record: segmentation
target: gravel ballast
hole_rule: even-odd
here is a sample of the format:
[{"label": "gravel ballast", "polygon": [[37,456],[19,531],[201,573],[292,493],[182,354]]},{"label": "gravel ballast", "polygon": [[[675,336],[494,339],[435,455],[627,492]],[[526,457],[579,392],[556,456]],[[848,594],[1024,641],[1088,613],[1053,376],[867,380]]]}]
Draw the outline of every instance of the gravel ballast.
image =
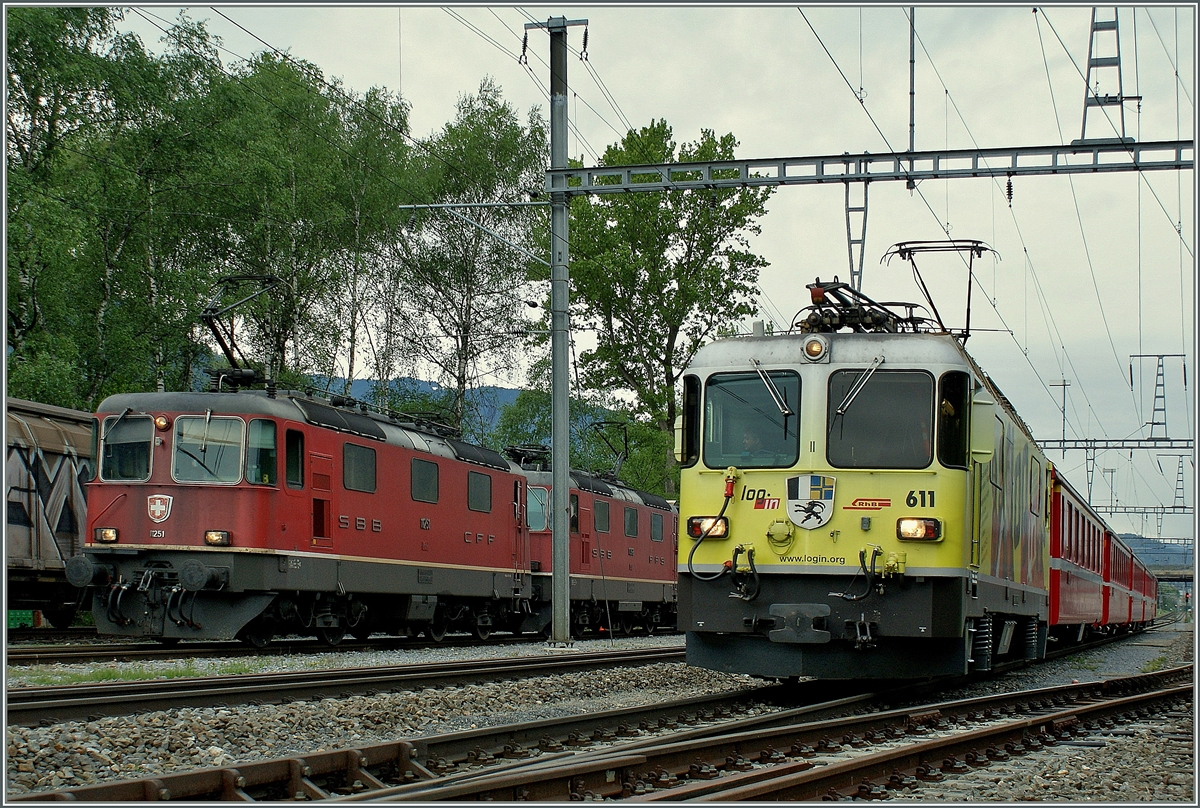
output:
[{"label": "gravel ballast", "polygon": [[[647,666],[523,679],[519,687],[509,683],[480,684],[236,708],[191,708],[30,728],[6,727],[6,792],[11,795],[329,750],[485,726],[557,717],[755,687],[763,681],[689,667],[682,663],[660,663]],[[1128,736],[1108,739],[1103,747],[1061,746],[1021,758],[1002,768],[996,765],[924,787],[910,799],[1009,803],[1016,800],[1192,802],[1195,795],[1193,745],[1172,738],[1194,738],[1191,713],[1157,724],[1132,725]],[[990,689],[1009,691],[1135,673],[1194,659],[1191,624],[1148,634],[1076,657],[1031,668],[970,690],[975,696]],[[237,672],[411,664],[466,658],[495,658],[562,653],[543,644],[343,653],[316,656],[237,659]],[[7,668],[8,687],[70,682],[96,664]],[[616,640],[615,648],[682,646],[680,635]],[[193,676],[229,672],[230,660],[200,659],[187,662]],[[572,651],[609,650],[615,645],[609,640],[575,642]],[[181,663],[128,663],[140,672],[160,666],[159,676]],[[116,674],[123,664],[108,663]]]}]

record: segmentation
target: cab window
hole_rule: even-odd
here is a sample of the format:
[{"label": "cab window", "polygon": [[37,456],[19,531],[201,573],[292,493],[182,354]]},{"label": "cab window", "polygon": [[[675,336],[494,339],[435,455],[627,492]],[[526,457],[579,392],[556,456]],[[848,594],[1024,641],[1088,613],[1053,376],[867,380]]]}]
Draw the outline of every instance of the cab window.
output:
[{"label": "cab window", "polygon": [[249,483],[265,485],[273,485],[277,483],[276,425],[273,421],[261,419],[252,419],[249,424],[246,478]]},{"label": "cab window", "polygon": [[180,416],[175,420],[173,471],[174,479],[181,482],[235,483],[241,480],[242,452],[245,424],[240,418],[212,416],[210,412],[204,416]]},{"label": "cab window", "polygon": [[104,420],[101,441],[100,475],[102,480],[117,481],[145,481],[149,479],[153,424],[148,416],[126,416],[110,416]]},{"label": "cab window", "polygon": [[624,519],[625,525],[624,532],[627,537],[637,537],[639,526],[638,511],[632,507],[625,507],[624,512]]},{"label": "cab window", "polygon": [[468,486],[467,503],[470,510],[480,512],[491,512],[492,500],[492,479],[490,475],[480,472],[468,471]]},{"label": "cab window", "polygon": [[346,489],[372,493],[376,491],[376,453],[374,449],[350,443],[345,443],[343,453],[343,484]]},{"label": "cab window", "polygon": [[716,374],[708,379],[704,411],[704,462],[708,468],[725,468],[732,465],[741,468],[780,468],[794,466],[799,454],[800,376],[792,371],[771,370],[762,376],[755,372]]},{"label": "cab window", "polygon": [[841,468],[926,468],[932,461],[933,397],[933,378],[925,371],[877,371],[859,385],[865,370],[837,370],[830,374],[826,423],[827,435],[827,458],[831,466]]},{"label": "cab window", "polygon": [[542,487],[530,486],[526,488],[528,493],[527,510],[527,518],[529,529],[533,531],[544,531],[547,527],[547,512],[548,490]]}]

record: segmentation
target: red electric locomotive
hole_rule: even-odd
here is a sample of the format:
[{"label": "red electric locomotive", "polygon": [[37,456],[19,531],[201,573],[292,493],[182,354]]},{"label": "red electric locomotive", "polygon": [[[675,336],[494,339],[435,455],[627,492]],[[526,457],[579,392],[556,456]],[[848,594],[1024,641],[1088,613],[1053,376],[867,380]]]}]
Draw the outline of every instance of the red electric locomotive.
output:
[{"label": "red electric locomotive", "polygon": [[1123,631],[1142,627],[1156,616],[1157,580],[1076,491],[1052,468],[1050,547],[1049,623],[1051,635],[1062,641],[1079,642],[1089,633]]},{"label": "red electric locomotive", "polygon": [[[100,633],[174,640],[240,638],[260,647],[281,634],[310,634],[335,645],[347,632],[362,638],[376,630],[401,635],[423,632],[435,641],[451,630],[467,630],[484,640],[493,630],[538,631],[550,625],[549,585],[538,574],[549,569],[531,547],[526,470],[498,453],[348,401],[269,389],[261,391],[125,394],[107,398],[97,413],[94,439],[97,473],[88,487],[87,543],[82,553],[69,560],[67,574],[74,586],[94,586],[91,605]],[[637,593],[638,611],[674,612],[674,571],[663,565],[656,596],[671,604],[648,607],[649,591]],[[593,609],[594,588],[579,583],[581,612]],[[615,496],[638,498],[623,486],[611,486]],[[540,492],[533,507],[545,511]],[[628,609],[615,599],[609,610]]]},{"label": "red electric locomotive", "polygon": [[[569,497],[571,631],[577,637],[590,629],[601,629],[623,634],[675,625],[677,594],[673,561],[677,538],[677,516],[668,502],[660,497],[631,489],[575,471]],[[531,546],[531,562],[538,592],[551,591],[552,551],[549,511],[553,474],[535,467],[528,469],[528,522]]]}]

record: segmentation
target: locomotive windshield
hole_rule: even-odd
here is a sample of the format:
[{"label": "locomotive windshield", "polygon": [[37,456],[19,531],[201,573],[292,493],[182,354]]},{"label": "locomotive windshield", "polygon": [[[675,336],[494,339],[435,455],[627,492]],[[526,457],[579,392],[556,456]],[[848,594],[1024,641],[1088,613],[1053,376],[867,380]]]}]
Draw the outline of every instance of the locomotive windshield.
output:
[{"label": "locomotive windshield", "polygon": [[208,416],[179,416],[175,422],[173,478],[179,482],[237,483],[241,476],[244,422],[238,418]]},{"label": "locomotive windshield", "polygon": [[100,470],[102,479],[112,481],[145,481],[149,479],[153,423],[147,415],[124,415],[106,418],[103,428]]},{"label": "locomotive windshield", "polygon": [[831,466],[843,468],[926,468],[932,461],[933,407],[933,377],[922,371],[876,371],[859,391],[850,407],[839,413],[838,408],[865,370],[842,370],[830,374],[827,416],[827,457]]},{"label": "locomotive windshield", "polygon": [[[709,468],[724,468],[732,465],[741,468],[780,468],[794,465],[799,455],[799,436],[800,378],[794,371],[775,371],[766,372],[774,390],[756,372],[716,374],[707,381],[704,426],[704,461]],[[787,413],[782,412],[773,394],[778,394],[786,405]]]}]

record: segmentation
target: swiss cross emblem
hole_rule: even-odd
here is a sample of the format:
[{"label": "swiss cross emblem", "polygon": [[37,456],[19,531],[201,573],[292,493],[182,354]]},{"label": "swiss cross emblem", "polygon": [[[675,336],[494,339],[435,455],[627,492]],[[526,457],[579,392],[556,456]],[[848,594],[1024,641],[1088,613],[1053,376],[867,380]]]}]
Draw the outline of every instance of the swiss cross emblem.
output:
[{"label": "swiss cross emblem", "polygon": [[150,520],[156,523],[160,523],[166,520],[170,514],[172,503],[172,497],[168,495],[155,494],[148,496],[147,501],[148,513]]}]

